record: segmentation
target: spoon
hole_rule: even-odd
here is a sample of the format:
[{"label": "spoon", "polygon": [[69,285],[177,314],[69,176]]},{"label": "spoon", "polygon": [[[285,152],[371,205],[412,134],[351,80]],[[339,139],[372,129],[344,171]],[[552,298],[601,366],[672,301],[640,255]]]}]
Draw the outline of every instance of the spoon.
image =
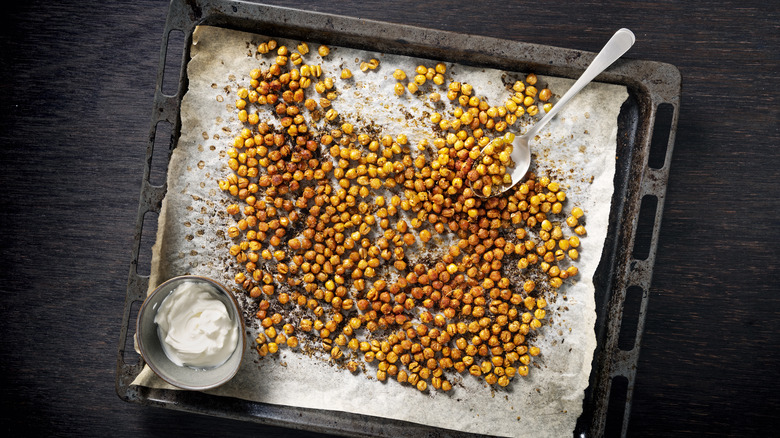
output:
[{"label": "spoon", "polygon": [[[545,116],[534,125],[522,136],[516,136],[512,144],[513,148],[511,159],[514,163],[514,169],[507,168],[507,174],[511,169],[511,184],[503,184],[500,188],[494,187],[491,195],[497,195],[512,187],[525,176],[530,166],[531,158],[529,143],[550,120],[578,93],[599,74],[612,64],[630,49],[635,41],[635,35],[628,29],[624,28],[617,31],[597,55],[581,76],[573,85],[560,99]],[[480,190],[476,190],[477,194],[484,198]],[[484,148],[482,154],[484,155]]]}]

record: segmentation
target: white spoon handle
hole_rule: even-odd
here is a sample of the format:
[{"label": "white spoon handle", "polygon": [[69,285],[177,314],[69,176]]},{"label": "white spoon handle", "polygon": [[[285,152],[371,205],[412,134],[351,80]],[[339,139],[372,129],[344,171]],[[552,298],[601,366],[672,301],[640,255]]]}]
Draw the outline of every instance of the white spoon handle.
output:
[{"label": "white spoon handle", "polygon": [[526,134],[529,138],[533,138],[576,94],[597,76],[629,50],[635,42],[635,35],[628,29],[624,28],[617,31],[601,50],[578,80],[573,85],[559,100],[546,115],[529,130]]}]

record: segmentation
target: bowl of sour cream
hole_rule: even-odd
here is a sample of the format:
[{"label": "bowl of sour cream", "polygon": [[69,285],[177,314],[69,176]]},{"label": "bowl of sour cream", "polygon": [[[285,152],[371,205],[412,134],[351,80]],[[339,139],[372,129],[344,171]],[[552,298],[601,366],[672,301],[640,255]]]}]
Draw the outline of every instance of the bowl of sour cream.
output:
[{"label": "bowl of sour cream", "polygon": [[167,382],[182,389],[203,390],[220,386],[233,378],[240,366],[246,346],[243,318],[236,297],[220,283],[205,277],[187,275],[173,278],[161,284],[146,298],[139,311],[137,323],[136,338],[139,351],[144,360],[154,373]]}]

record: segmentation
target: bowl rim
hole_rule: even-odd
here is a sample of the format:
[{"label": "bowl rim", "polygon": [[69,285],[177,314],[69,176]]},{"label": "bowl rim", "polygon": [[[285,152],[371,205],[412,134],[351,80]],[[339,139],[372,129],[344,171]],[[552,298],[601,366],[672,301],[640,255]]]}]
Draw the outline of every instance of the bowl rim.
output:
[{"label": "bowl rim", "polygon": [[[221,283],[211,278],[199,275],[193,275],[187,274],[173,277],[157,285],[145,298],[138,312],[136,320],[136,340],[138,347],[139,353],[143,361],[154,373],[157,376],[166,382],[179,388],[189,390],[205,390],[214,388],[222,385],[231,380],[237,373],[241,366],[244,356],[246,347],[245,324],[242,314],[241,308],[234,293]],[[143,343],[142,336],[138,335],[139,331],[143,330],[141,322],[142,317],[146,312],[152,297],[159,293],[166,286],[175,282],[182,282],[187,280],[204,281],[210,284],[222,292],[229,298],[233,305],[236,312],[240,333],[239,337],[240,341],[236,347],[239,352],[240,358],[237,362],[233,370],[224,378],[212,383],[204,385],[190,385],[179,382],[175,378],[165,374],[154,362],[149,360]]]}]

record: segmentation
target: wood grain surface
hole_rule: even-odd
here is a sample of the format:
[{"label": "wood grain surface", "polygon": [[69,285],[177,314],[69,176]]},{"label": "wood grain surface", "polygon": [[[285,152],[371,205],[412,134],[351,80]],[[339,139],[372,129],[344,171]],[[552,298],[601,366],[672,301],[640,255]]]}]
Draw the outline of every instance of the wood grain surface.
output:
[{"label": "wood grain surface", "polygon": [[[780,408],[780,268],[780,101],[780,8],[772,1],[649,1],[645,2],[547,1],[325,1],[301,0],[295,3],[273,0],[271,4],[596,52],[618,27],[629,27],[638,38],[628,57],[677,65],[683,76],[682,102],[629,427],[629,436],[778,436]],[[308,433],[125,403],[115,394],[115,362],[162,35],[168,5],[164,0],[127,2],[11,2],[0,9],[0,347],[1,430],[20,436],[304,436]]]}]

